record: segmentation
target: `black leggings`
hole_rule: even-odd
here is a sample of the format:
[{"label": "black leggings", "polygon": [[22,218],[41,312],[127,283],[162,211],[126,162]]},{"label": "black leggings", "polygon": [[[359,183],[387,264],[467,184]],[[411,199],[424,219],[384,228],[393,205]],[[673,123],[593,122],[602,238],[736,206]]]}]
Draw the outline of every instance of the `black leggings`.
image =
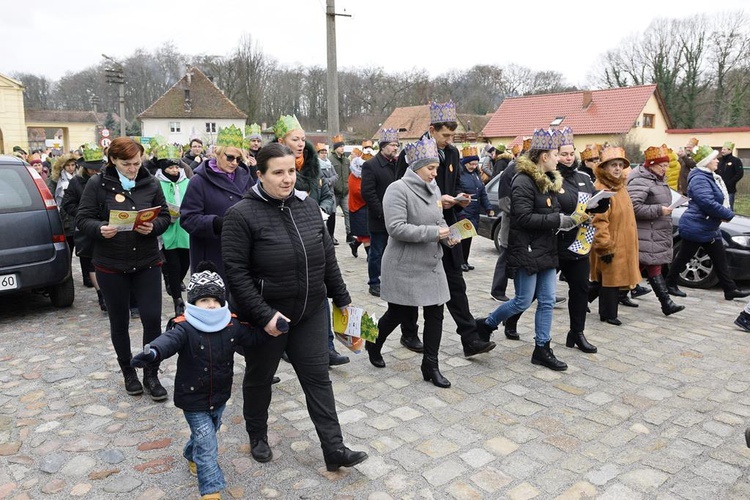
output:
[{"label": "black leggings", "polygon": [[170,250],[164,249],[163,252],[165,258],[164,269],[166,279],[170,289],[172,298],[177,299],[182,297],[181,285],[190,267],[190,260],[189,249],[180,248]]},{"label": "black leggings", "polygon": [[96,276],[106,303],[110,326],[111,338],[118,360],[121,364],[128,363],[131,358],[131,347],[129,334],[131,293],[137,298],[140,317],[143,328],[143,340],[140,346],[150,342],[161,334],[161,308],[162,304],[161,287],[161,267],[155,266],[130,273],[109,273],[96,270]]}]

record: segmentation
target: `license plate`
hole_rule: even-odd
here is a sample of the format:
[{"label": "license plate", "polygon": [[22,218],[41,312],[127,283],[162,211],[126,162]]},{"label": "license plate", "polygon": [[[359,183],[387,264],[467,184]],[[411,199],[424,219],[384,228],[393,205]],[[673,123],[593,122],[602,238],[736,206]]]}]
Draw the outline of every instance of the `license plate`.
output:
[{"label": "license plate", "polygon": [[0,290],[6,290],[17,289],[19,286],[17,278],[15,274],[11,274],[7,275],[0,275]]}]

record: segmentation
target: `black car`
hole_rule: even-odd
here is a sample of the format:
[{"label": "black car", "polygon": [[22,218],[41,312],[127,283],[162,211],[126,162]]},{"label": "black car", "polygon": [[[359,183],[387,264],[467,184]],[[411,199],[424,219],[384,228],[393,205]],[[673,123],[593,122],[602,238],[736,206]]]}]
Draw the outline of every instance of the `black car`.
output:
[{"label": "black car", "polygon": [[0,296],[31,290],[47,293],[55,307],[68,307],[74,302],[74,286],[71,271],[71,258],[58,208],[53,197],[42,178],[35,169],[16,157],[0,156],[0,236]]},{"label": "black car", "polygon": [[[736,280],[750,280],[750,217],[736,215],[731,221],[722,223],[720,227],[725,247],[730,275]],[[699,288],[710,288],[716,285],[718,281],[712,262],[703,249],[699,249],[690,261],[685,269],[680,275],[680,284],[688,287]],[[495,247],[499,252],[499,227],[500,217],[480,215],[480,224],[477,230],[478,234],[493,240]],[[672,214],[673,226],[674,256],[678,252],[681,242],[679,231],[679,219],[688,206],[684,205],[675,209]],[[495,213],[499,214],[497,189],[501,174],[490,181],[486,186],[488,197]]]}]

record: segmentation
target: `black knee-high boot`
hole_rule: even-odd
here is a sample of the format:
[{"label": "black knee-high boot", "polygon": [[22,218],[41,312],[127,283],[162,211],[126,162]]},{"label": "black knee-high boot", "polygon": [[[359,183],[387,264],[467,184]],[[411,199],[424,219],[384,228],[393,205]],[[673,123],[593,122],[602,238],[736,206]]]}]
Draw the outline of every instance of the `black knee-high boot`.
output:
[{"label": "black knee-high boot", "polygon": [[661,305],[661,309],[664,315],[668,316],[677,312],[684,310],[686,306],[677,305],[671,300],[666,281],[663,275],[658,275],[647,279],[657,297]]}]

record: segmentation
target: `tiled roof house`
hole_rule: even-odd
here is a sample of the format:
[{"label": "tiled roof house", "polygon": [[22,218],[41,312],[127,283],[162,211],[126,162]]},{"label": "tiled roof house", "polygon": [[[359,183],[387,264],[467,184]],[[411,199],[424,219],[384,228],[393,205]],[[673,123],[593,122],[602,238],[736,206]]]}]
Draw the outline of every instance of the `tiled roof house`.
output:
[{"label": "tiled roof house", "polygon": [[[399,130],[399,139],[403,142],[412,142],[418,140],[424,132],[428,130],[430,123],[429,105],[401,107],[395,109],[382,125],[382,128],[391,128]],[[461,114],[457,114],[458,125],[454,142],[458,143],[465,142],[476,142],[482,140],[480,132],[489,119],[490,115]],[[378,130],[371,138],[377,142],[378,136]]]},{"label": "tiled roof house", "polygon": [[242,111],[200,70],[193,67],[163,95],[137,117],[142,123],[142,135],[147,138],[156,135],[164,136],[169,142],[185,144],[193,138],[201,138],[205,144],[213,144],[219,129],[233,125],[243,130],[248,116]]}]

